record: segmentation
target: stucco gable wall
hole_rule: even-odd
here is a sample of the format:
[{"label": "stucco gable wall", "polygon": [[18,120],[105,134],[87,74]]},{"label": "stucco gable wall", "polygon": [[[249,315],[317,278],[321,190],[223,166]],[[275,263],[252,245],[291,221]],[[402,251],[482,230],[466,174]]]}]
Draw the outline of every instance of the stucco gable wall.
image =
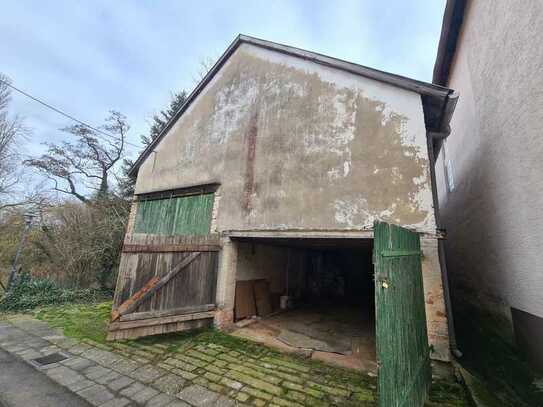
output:
[{"label": "stucco gable wall", "polygon": [[221,198],[217,218],[217,230],[272,229],[369,229],[376,218],[431,232],[435,230],[424,121],[421,100],[418,94],[375,81],[252,45],[242,44],[140,167],[136,189],[137,194],[219,181]]}]

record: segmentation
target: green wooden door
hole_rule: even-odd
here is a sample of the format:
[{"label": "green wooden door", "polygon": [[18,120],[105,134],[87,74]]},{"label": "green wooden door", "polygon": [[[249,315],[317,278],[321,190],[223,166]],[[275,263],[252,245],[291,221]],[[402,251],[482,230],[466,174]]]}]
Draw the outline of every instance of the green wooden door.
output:
[{"label": "green wooden door", "polygon": [[429,356],[421,264],[420,240],[418,235],[398,226],[377,222],[374,227],[375,296],[377,356],[379,369],[378,374],[379,407],[418,407],[424,404],[431,381],[431,372]]}]

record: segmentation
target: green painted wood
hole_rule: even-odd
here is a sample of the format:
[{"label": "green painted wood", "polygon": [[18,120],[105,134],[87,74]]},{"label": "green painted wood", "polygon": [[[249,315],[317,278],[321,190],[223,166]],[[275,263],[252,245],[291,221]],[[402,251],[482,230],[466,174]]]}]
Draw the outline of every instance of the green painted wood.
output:
[{"label": "green painted wood", "polygon": [[141,233],[163,235],[205,235],[209,234],[214,197],[214,193],[196,195],[166,198],[165,199],[143,200],[138,202],[134,231],[136,233]]},{"label": "green painted wood", "polygon": [[379,407],[418,407],[424,405],[431,382],[431,375],[422,276],[419,235],[398,226],[377,222],[374,226],[375,301],[376,313],[376,340],[377,344]]}]

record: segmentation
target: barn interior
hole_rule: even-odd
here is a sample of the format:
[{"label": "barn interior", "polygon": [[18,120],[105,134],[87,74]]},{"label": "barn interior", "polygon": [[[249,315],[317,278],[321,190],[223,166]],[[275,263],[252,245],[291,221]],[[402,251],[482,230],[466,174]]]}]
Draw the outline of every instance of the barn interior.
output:
[{"label": "barn interior", "polygon": [[373,243],[371,239],[242,239],[237,240],[238,252],[235,299],[235,311],[236,329],[232,334],[266,344],[285,352],[301,353],[311,358],[349,368],[376,373],[374,291],[372,255]]}]

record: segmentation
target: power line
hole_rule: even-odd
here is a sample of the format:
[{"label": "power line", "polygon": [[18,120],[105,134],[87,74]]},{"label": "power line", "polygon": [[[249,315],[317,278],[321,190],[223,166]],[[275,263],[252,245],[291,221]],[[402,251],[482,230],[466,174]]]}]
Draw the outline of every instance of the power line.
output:
[{"label": "power line", "polygon": [[[48,108],[63,116],[80,124],[98,133],[111,138],[116,138],[116,136],[101,130],[84,122],[65,112],[47,103],[16,87],[9,82],[0,78],[0,82],[4,83],[6,85],[19,93]],[[141,148],[141,146],[136,145],[125,140],[125,144],[138,148]]]}]

